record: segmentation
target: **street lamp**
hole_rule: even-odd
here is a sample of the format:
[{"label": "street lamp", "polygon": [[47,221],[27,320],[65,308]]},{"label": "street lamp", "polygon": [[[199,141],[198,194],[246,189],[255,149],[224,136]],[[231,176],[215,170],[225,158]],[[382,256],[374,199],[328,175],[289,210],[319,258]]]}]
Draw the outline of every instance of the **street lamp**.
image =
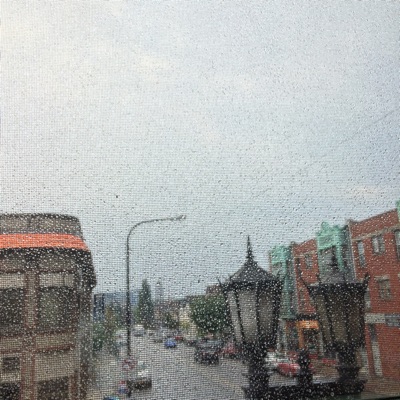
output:
[{"label": "street lamp", "polygon": [[[363,388],[363,383],[358,378],[359,367],[356,362],[356,350],[365,344],[365,322],[364,318],[365,310],[365,302],[364,298],[368,285],[369,277],[367,274],[362,282],[347,282],[343,277],[339,280],[337,276],[333,275],[323,281],[319,278],[319,283],[315,285],[306,285],[315,305],[318,320],[320,325],[324,343],[326,350],[331,351],[336,351],[339,358],[339,365],[337,368],[339,374],[339,378],[338,382],[348,391],[361,392]],[[334,272],[337,267],[337,261],[334,255],[330,264]]]},{"label": "street lamp", "polygon": [[282,288],[282,282],[277,278],[259,267],[253,257],[250,240],[248,237],[247,248],[247,256],[245,264],[225,283],[221,285],[224,296],[229,309],[236,344],[242,348],[249,363],[248,375],[249,387],[243,387],[246,398],[255,399],[262,399],[268,388],[270,372],[265,364],[265,359],[268,349],[275,348],[277,339],[277,332],[278,318]]},{"label": "street lamp", "polygon": [[[248,239],[247,250],[247,258],[245,264],[221,286],[230,314],[232,326],[236,343],[242,347],[249,362],[248,378],[249,386],[243,388],[246,399],[263,400],[323,398],[329,396],[361,393],[365,382],[358,379],[358,368],[356,362],[356,349],[365,343],[364,330],[364,297],[370,277],[366,276],[363,282],[347,282],[342,275],[334,273],[322,283],[321,279],[317,285],[308,285],[303,281],[315,303],[317,315],[321,328],[326,349],[337,351],[339,358],[339,380],[313,380],[308,352],[305,348],[300,350],[298,360],[300,368],[297,384],[269,386],[269,372],[264,361],[267,351],[276,347],[279,310],[282,290],[282,284],[280,280],[257,266],[251,251],[250,239]],[[336,258],[332,258],[332,271],[338,271]]]},{"label": "street lamp", "polygon": [[127,236],[126,245],[126,321],[127,343],[127,355],[129,359],[131,356],[131,331],[132,313],[131,309],[130,288],[130,248],[129,244],[131,235],[135,228],[141,225],[146,224],[157,222],[170,221],[180,221],[186,219],[186,215],[178,215],[180,216],[153,219],[142,221],[132,226]]}]

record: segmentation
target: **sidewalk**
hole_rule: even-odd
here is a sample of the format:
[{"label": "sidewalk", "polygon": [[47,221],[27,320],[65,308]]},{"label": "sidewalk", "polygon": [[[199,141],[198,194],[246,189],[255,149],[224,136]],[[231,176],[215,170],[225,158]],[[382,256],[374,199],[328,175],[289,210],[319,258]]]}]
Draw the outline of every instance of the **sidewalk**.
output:
[{"label": "sidewalk", "polygon": [[397,395],[400,399],[400,381],[396,381],[391,379],[373,376],[367,377],[367,382],[365,388],[365,390],[369,392],[374,393],[381,395],[393,396]]},{"label": "sidewalk", "polygon": [[[90,389],[88,392],[86,399],[87,400],[103,400],[103,397],[106,396],[99,391],[100,390],[94,389]],[[127,399],[127,395],[123,394],[114,394],[117,396],[122,400],[126,400]]]},{"label": "sidewalk", "polygon": [[[359,377],[366,380],[365,389],[356,399],[371,399],[385,397],[394,397],[398,396],[400,400],[400,381],[397,381],[385,378],[373,376],[368,376],[365,370],[361,370]],[[337,378],[338,376],[337,372],[334,366],[325,365],[318,360],[313,360],[313,363],[317,371],[322,375],[326,377]]]}]

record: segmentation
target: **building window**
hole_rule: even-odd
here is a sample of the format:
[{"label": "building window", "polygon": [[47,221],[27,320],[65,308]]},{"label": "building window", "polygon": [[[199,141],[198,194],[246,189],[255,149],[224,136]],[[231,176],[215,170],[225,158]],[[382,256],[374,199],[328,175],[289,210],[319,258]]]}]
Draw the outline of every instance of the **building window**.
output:
[{"label": "building window", "polygon": [[307,269],[312,269],[312,256],[310,254],[306,254],[305,257],[305,264]]},{"label": "building window", "polygon": [[394,232],[395,236],[395,241],[396,247],[397,257],[400,261],[400,230],[398,230]]},{"label": "building window", "polygon": [[342,253],[343,267],[345,271],[348,269],[350,262],[349,263],[350,259],[349,249],[347,245],[342,245],[341,250]]},{"label": "building window", "polygon": [[294,278],[294,273],[292,265],[290,261],[288,259],[286,262],[286,270],[287,274],[289,277],[292,282]]},{"label": "building window", "polygon": [[390,282],[388,278],[382,278],[377,281],[378,287],[379,297],[384,300],[387,300],[391,299]]},{"label": "building window", "polygon": [[301,276],[302,273],[301,268],[301,263],[299,258],[295,258],[295,264],[296,274],[297,272],[298,276]]},{"label": "building window", "polygon": [[273,263],[272,269],[273,267],[273,272],[276,273],[281,272],[282,270],[282,263],[275,263],[274,265]]},{"label": "building window", "polygon": [[372,237],[372,245],[373,253],[376,254],[380,254],[384,253],[385,249],[383,236],[382,235],[379,235]]},{"label": "building window", "polygon": [[377,342],[377,335],[376,328],[374,324],[368,324],[368,329],[370,337],[371,342]]},{"label": "building window", "polygon": [[289,292],[289,298],[290,306],[289,304],[290,310],[290,311],[294,313],[296,308],[295,305],[295,297],[296,299],[295,293],[296,292],[293,291]]},{"label": "building window", "polygon": [[300,311],[304,311],[304,309],[306,305],[306,297],[303,289],[300,289],[299,292],[299,305]]},{"label": "building window", "polygon": [[67,377],[61,378],[47,381],[43,381],[38,383],[38,398],[42,400],[67,400],[70,398],[69,393],[69,382]]},{"label": "building window", "polygon": [[20,400],[20,385],[17,383],[0,383],[0,399],[15,400]]},{"label": "building window", "polygon": [[365,304],[366,310],[370,310],[371,308],[371,301],[370,290],[368,286],[365,293]]},{"label": "building window", "polygon": [[2,361],[2,373],[11,373],[18,372],[20,368],[20,361],[19,357],[4,357]]},{"label": "building window", "polygon": [[68,287],[46,287],[40,289],[39,304],[39,328],[42,330],[63,330],[72,328],[77,316],[77,312],[76,301],[73,289]]},{"label": "building window", "polygon": [[364,268],[366,267],[366,263],[365,254],[364,245],[362,241],[359,241],[358,243],[357,241],[358,258],[360,266]]},{"label": "building window", "polygon": [[23,289],[8,288],[0,290],[0,334],[10,334],[19,333],[23,326],[23,312],[24,294]]},{"label": "building window", "polygon": [[324,267],[324,271],[334,272],[336,271],[331,271],[332,267],[332,260],[333,258],[336,254],[336,248],[337,247],[333,246],[332,247],[327,249],[320,252],[320,258],[321,266]]}]

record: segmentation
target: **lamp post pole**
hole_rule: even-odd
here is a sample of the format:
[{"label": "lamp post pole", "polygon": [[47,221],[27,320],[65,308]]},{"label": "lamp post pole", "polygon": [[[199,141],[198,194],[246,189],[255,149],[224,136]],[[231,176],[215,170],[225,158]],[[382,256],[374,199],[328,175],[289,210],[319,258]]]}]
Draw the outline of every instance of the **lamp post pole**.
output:
[{"label": "lamp post pole", "polygon": [[175,217],[161,218],[147,220],[139,222],[132,226],[127,236],[126,245],[126,321],[127,343],[127,355],[130,359],[131,355],[131,333],[132,313],[131,309],[130,286],[130,247],[129,243],[132,232],[139,226],[145,224],[157,222],[170,221],[178,221],[183,220],[187,217],[184,215],[180,215]]}]

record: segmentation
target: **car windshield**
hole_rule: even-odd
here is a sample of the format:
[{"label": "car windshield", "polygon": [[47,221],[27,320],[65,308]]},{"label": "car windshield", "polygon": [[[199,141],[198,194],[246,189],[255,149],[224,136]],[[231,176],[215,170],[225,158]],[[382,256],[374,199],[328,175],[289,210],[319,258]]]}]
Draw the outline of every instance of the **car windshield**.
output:
[{"label": "car windshield", "polygon": [[204,343],[200,344],[200,347],[205,348],[213,349],[217,347],[217,345],[212,343]]},{"label": "car windshield", "polygon": [[97,400],[115,396],[122,399],[231,400],[310,396],[367,399],[400,395],[400,1],[364,0],[330,1],[300,0],[91,0],[61,1],[9,0],[2,3],[0,177],[0,400]]}]

